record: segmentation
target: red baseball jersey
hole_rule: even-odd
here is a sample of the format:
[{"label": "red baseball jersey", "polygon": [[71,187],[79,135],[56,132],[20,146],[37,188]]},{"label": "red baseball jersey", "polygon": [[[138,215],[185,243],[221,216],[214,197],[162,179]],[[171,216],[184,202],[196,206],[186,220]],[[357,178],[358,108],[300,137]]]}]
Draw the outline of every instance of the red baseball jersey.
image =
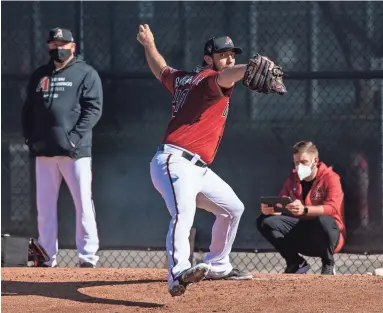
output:
[{"label": "red baseball jersey", "polygon": [[198,154],[208,165],[213,161],[222,137],[226,121],[229,108],[229,102],[233,89],[222,89],[217,82],[218,72],[209,68],[198,67],[192,72],[177,70],[170,67],[164,67],[161,72],[161,81],[172,95],[172,118],[169,123],[163,139],[163,144],[172,144],[183,148],[193,153]]}]

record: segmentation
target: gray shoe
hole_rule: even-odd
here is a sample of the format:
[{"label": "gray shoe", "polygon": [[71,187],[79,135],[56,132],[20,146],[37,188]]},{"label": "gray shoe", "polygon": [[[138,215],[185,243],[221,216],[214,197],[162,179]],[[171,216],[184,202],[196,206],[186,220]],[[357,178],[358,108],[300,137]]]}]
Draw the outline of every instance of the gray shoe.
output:
[{"label": "gray shoe", "polygon": [[329,264],[331,263],[325,264],[327,263],[322,263],[321,275],[336,275],[336,273],[335,264]]},{"label": "gray shoe", "polygon": [[214,275],[206,277],[208,278],[206,279],[217,280],[252,280],[253,278],[253,274],[247,271],[241,271],[237,269],[232,269],[228,274],[220,276],[219,275],[215,276]]},{"label": "gray shoe", "polygon": [[307,261],[302,258],[300,262],[289,264],[287,266],[284,272],[284,273],[289,274],[304,274],[308,272],[310,268],[310,266],[307,262]]},{"label": "gray shoe", "polygon": [[79,267],[82,268],[95,268],[97,267],[93,264],[89,262],[83,262],[79,264]]},{"label": "gray shoe", "polygon": [[206,276],[209,270],[209,265],[208,265],[204,263],[200,263],[192,267],[185,271],[174,281],[173,286],[170,287],[169,292],[173,297],[178,296],[180,296],[185,293],[187,286],[191,285],[192,283],[196,283],[204,279]]}]

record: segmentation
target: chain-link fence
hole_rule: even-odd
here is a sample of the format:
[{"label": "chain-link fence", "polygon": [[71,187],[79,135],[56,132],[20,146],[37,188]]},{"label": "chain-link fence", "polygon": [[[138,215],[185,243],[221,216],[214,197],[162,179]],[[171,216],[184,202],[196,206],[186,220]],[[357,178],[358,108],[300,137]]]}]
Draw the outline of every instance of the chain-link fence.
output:
[{"label": "chain-link fence", "polygon": [[[137,25],[148,22],[154,32],[158,49],[172,67],[191,69],[201,62],[204,41],[213,36],[229,35],[245,52],[235,60],[241,64],[258,51],[283,66],[288,93],[284,97],[254,94],[239,86],[235,88],[224,138],[212,168],[231,185],[246,206],[232,253],[233,263],[240,267],[261,271],[281,271],[284,263],[257,231],[254,223],[259,213],[259,199],[261,195],[278,193],[291,168],[291,145],[300,140],[312,140],[319,147],[321,159],[341,175],[345,196],[346,245],[336,261],[341,272],[362,273],[383,265],[383,207],[382,203],[383,123],[383,5],[379,2],[190,2],[77,2],[2,2],[2,232],[37,237],[35,199],[34,164],[21,137],[20,114],[30,73],[40,65],[48,61],[46,39],[49,29],[58,26],[72,29],[80,53],[98,70],[103,81],[105,106],[103,116],[94,132],[93,155],[93,189],[101,247],[99,266],[163,267],[166,262],[164,247],[169,218],[162,199],[153,188],[149,174],[149,162],[156,149],[170,115],[170,98],[164,88],[154,79],[146,63],[142,47],[136,41]],[[74,207],[65,184],[59,198],[59,240],[61,249],[59,266],[74,266],[77,262],[74,240]],[[206,251],[209,245],[213,216],[201,210],[197,213],[194,226],[197,230],[194,251]],[[194,261],[200,260],[201,252],[195,252]],[[309,258],[315,273],[315,259]]]}]

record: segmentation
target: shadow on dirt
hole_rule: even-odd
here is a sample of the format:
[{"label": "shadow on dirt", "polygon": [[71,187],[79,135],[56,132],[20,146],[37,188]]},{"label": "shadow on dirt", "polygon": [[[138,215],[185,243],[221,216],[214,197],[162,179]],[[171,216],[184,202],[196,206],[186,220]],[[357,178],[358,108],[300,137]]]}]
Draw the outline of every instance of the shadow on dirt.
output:
[{"label": "shadow on dirt", "polygon": [[134,307],[134,306],[144,308],[156,308],[163,307],[163,304],[145,302],[141,302],[125,300],[117,300],[93,297],[84,294],[79,291],[80,288],[94,287],[99,286],[116,285],[146,284],[159,282],[163,282],[163,280],[146,280],[124,281],[98,281],[76,282],[32,282],[10,281],[5,280],[2,281],[1,296],[17,296],[34,295],[54,298],[65,299],[87,303],[96,303],[114,305],[122,305]]}]

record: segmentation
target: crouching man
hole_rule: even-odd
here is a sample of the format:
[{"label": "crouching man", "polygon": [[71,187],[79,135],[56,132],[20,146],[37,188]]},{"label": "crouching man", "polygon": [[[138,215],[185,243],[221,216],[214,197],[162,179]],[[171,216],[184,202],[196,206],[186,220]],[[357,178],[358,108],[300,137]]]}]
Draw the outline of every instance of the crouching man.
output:
[{"label": "crouching man", "polygon": [[301,255],[316,257],[320,257],[322,261],[321,274],[335,275],[335,269],[334,254],[340,251],[344,244],[345,236],[345,229],[343,217],[343,193],[339,175],[335,173],[333,169],[319,160],[318,148],[311,142],[301,141],[293,146],[293,157],[295,168],[287,179],[279,196],[288,196],[294,201],[287,205],[282,213],[265,204],[261,204],[262,213],[257,220],[257,229],[280,254],[285,260],[287,265],[284,273],[294,274],[305,273],[310,269],[309,265]]}]

